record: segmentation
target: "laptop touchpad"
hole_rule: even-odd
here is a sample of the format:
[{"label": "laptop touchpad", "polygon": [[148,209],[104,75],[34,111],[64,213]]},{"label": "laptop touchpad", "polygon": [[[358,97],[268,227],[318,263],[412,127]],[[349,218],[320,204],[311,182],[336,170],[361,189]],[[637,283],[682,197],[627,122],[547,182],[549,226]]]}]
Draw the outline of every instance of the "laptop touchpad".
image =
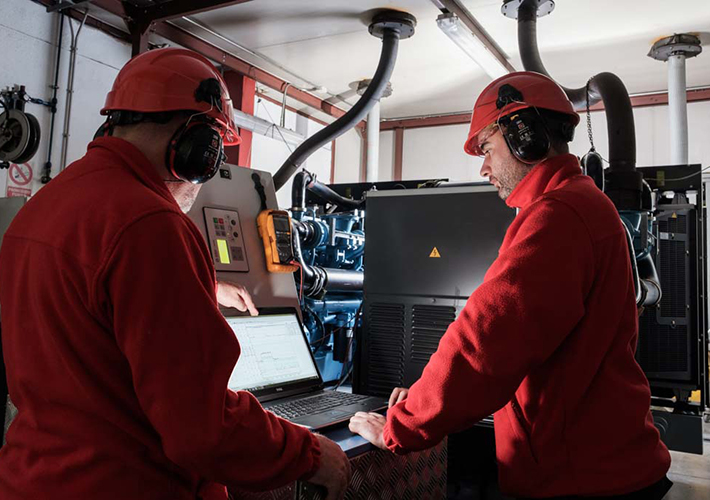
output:
[{"label": "laptop touchpad", "polygon": [[352,415],[352,412],[346,412],[335,409],[336,410],[330,410],[320,414],[321,415],[326,415],[330,417],[337,418],[345,416]]}]

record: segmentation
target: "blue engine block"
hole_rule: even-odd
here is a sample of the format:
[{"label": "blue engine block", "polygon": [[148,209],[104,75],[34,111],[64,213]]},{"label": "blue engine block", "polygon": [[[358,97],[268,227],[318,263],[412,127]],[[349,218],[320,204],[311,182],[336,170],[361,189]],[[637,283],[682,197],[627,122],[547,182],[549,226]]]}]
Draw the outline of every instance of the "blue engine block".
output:
[{"label": "blue engine block", "polygon": [[[332,382],[344,378],[352,365],[352,357],[354,349],[354,334],[362,302],[362,289],[352,291],[322,292],[317,296],[305,296],[301,298],[304,322],[309,334],[309,340],[318,366],[325,382]],[[303,259],[308,265],[331,269],[340,269],[354,271],[363,271],[364,244],[364,220],[365,214],[363,210],[330,214],[319,214],[310,208],[305,212],[293,212],[293,219],[309,226],[310,232],[309,237],[301,240]]]}]

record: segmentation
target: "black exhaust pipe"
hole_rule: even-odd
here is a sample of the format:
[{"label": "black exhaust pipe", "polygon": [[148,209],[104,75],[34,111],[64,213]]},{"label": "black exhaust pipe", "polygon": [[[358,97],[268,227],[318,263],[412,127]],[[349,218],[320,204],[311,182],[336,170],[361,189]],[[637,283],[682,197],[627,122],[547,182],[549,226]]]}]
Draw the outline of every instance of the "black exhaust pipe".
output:
[{"label": "black exhaust pipe", "polygon": [[297,170],[309,156],[325,144],[335,139],[359,123],[379,100],[388,83],[396,61],[399,40],[408,38],[413,35],[416,24],[416,18],[408,13],[388,10],[377,14],[369,28],[369,32],[383,41],[382,51],[376,72],[362,97],[357,102],[345,115],[307,139],[293,152],[273,177],[275,189],[279,190]]},{"label": "black exhaust pipe", "polygon": [[[630,98],[622,81],[612,73],[604,72],[596,75],[590,79],[587,86],[575,89],[563,87],[568,97],[578,111],[585,110],[587,106],[587,95],[589,91],[589,106],[603,100],[608,126],[609,158],[609,168],[606,174],[605,192],[614,203],[618,210],[642,210],[643,178],[642,174],[636,171],[636,151],[634,118]],[[539,0],[522,0],[517,11],[518,29],[518,43],[521,57],[525,70],[540,73],[552,78],[546,69],[541,59],[537,43],[537,21]],[[507,16],[506,5],[520,0],[508,0],[502,8]]]}]

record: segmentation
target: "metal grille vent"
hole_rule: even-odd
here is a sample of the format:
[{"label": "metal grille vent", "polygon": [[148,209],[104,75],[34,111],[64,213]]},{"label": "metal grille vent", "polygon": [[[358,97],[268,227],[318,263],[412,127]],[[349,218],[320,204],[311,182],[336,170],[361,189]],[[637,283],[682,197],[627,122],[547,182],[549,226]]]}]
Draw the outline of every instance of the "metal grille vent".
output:
[{"label": "metal grille vent", "polygon": [[439,341],[451,323],[455,320],[456,312],[454,307],[423,305],[414,305],[412,309],[412,331],[411,360],[426,364],[438,347]]},{"label": "metal grille vent", "polygon": [[640,317],[640,336],[638,354],[639,363],[646,373],[662,373],[685,372],[689,370],[688,362],[689,358],[688,347],[688,331],[686,325],[677,325],[673,327],[669,325],[661,325],[652,320],[653,312],[649,311]]},{"label": "metal grille vent", "polygon": [[661,303],[661,314],[663,317],[680,318],[685,318],[687,314],[686,279],[686,241],[662,240],[660,242],[660,272],[661,288],[663,292]]},{"label": "metal grille vent", "polygon": [[669,217],[659,220],[659,228],[660,232],[668,233],[687,234],[687,216],[683,215],[678,215],[675,218]]},{"label": "metal grille vent", "polygon": [[368,320],[368,351],[367,378],[368,394],[388,396],[393,388],[403,384],[405,359],[405,308],[403,304],[380,303],[372,303],[369,309]]}]

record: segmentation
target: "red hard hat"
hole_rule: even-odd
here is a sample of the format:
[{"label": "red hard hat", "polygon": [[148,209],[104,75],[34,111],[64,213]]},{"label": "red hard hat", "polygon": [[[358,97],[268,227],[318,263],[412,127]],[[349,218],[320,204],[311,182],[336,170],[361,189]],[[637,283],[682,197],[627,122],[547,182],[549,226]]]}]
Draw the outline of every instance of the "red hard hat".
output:
[{"label": "red hard hat", "polygon": [[[573,106],[560,86],[547,76],[533,72],[513,72],[495,80],[485,88],[476,101],[474,108],[468,137],[464,145],[464,149],[468,154],[478,156],[482,155],[477,138],[481,131],[490,124],[497,122],[500,118],[518,110],[532,107],[554,111],[570,115],[572,121],[575,126],[579,123],[580,117],[574,110]],[[513,87],[522,94],[522,100],[510,102],[499,109],[497,105],[500,88],[506,84]]]},{"label": "red hard hat", "polygon": [[[119,110],[147,113],[186,110],[201,112],[215,120],[220,127],[225,145],[236,145],[241,142],[233,119],[234,113],[231,98],[222,77],[209,60],[194,52],[184,49],[172,48],[150,50],[133,58],[121,69],[107,97],[105,105],[101,111],[101,115],[108,115],[110,111]],[[219,101],[214,105],[208,100],[197,100],[196,93],[202,82],[215,78],[221,87]]]}]

